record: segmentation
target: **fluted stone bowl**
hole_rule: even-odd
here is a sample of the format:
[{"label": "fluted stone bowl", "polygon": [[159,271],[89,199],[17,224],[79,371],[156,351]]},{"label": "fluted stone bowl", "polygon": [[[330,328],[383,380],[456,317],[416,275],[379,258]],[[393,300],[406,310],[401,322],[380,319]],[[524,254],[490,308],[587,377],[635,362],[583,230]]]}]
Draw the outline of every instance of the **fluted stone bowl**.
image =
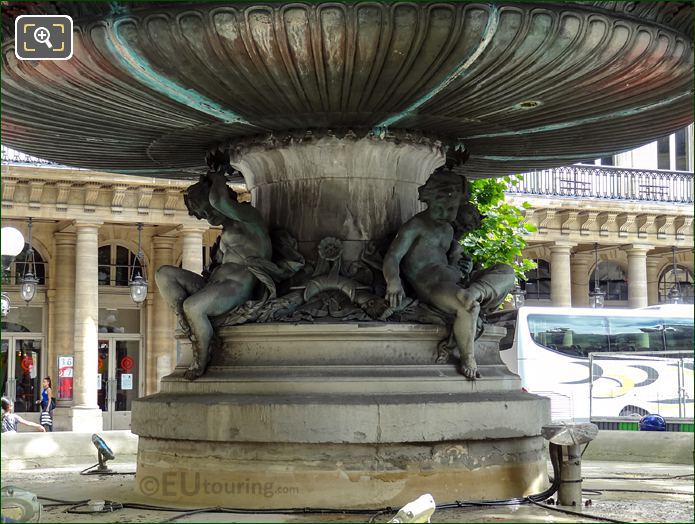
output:
[{"label": "fluted stone bowl", "polygon": [[[660,2],[519,3],[399,2],[145,3],[73,3],[3,6],[2,132],[4,144],[27,153],[72,166],[127,173],[170,177],[191,175],[204,169],[206,150],[247,138],[348,132],[382,138],[397,129],[437,139],[450,147],[463,146],[470,154],[465,173],[472,177],[497,176],[529,168],[564,164],[623,151],[685,126],[692,120],[693,92],[692,4]],[[73,59],[61,62],[21,62],[14,55],[14,18],[22,13],[70,13],[75,21]]]}]

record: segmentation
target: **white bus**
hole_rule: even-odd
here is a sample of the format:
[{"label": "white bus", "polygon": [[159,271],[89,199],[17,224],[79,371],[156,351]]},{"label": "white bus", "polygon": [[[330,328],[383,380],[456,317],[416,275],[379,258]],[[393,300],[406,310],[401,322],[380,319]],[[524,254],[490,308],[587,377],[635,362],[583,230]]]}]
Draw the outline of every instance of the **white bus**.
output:
[{"label": "white bus", "polygon": [[679,307],[632,309],[605,309],[542,307],[523,307],[518,310],[502,310],[489,315],[488,321],[507,328],[507,335],[500,344],[500,355],[507,366],[521,377],[523,386],[527,391],[551,398],[552,420],[583,422],[600,418],[611,418],[652,413],[671,418],[693,419],[693,306]]}]

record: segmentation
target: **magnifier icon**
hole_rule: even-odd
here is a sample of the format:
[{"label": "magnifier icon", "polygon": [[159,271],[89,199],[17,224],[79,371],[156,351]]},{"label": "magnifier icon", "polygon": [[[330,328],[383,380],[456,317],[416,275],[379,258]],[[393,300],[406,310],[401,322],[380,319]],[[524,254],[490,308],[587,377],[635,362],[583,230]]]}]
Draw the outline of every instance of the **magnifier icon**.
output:
[{"label": "magnifier icon", "polygon": [[40,25],[34,32],[34,37],[37,42],[44,44],[50,49],[53,47],[50,41],[50,33],[48,29]]}]

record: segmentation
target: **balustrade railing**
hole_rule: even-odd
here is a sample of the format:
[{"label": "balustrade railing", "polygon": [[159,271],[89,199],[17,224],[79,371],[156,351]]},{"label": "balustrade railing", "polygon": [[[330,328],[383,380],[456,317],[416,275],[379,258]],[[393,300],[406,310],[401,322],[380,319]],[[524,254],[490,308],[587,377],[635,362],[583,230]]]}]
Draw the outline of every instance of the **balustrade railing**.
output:
[{"label": "balustrade railing", "polygon": [[68,169],[68,167],[53,162],[28,155],[1,145],[1,161],[3,165],[15,165],[43,167],[62,167]]},{"label": "balustrade railing", "polygon": [[[573,198],[577,197],[586,198],[659,202],[682,204],[692,204],[694,200],[693,172],[676,172],[580,164],[524,173],[523,178],[515,184],[509,183],[505,192],[511,194],[531,195]],[[13,165],[26,165],[52,167],[66,167],[49,161],[27,155],[2,146],[2,164]]]},{"label": "balustrade railing", "polygon": [[693,173],[637,169],[606,166],[584,165],[568,166],[524,173],[523,180],[518,181],[516,185],[509,183],[506,192],[510,194],[516,194],[574,198],[585,198],[660,202],[680,204],[693,204]]}]

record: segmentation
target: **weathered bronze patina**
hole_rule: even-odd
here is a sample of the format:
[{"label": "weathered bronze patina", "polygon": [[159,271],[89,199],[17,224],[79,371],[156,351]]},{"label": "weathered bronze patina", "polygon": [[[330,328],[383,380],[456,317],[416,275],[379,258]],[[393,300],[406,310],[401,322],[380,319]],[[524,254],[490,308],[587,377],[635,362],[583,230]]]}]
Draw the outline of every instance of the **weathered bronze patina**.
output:
[{"label": "weathered bronze patina", "polygon": [[156,281],[159,290],[176,312],[181,327],[192,339],[194,350],[194,360],[185,376],[190,379],[196,378],[204,372],[210,357],[214,332],[210,318],[221,315],[244,303],[251,295],[257,280],[252,268],[271,258],[272,248],[268,229],[259,213],[250,204],[237,202],[235,193],[227,187],[224,175],[213,172],[201,177],[200,181],[186,191],[186,204],[190,213],[200,219],[206,220],[213,226],[223,226],[223,231],[218,238],[213,251],[213,260],[205,276],[174,266],[162,266],[156,273]]},{"label": "weathered bronze patina", "polygon": [[427,204],[427,209],[407,221],[398,232],[384,259],[384,274],[387,284],[386,297],[393,308],[398,309],[405,298],[405,292],[400,277],[401,271],[420,299],[444,312],[455,316],[452,329],[460,354],[459,371],[469,379],[479,378],[474,355],[474,343],[479,313],[496,309],[515,285],[514,272],[510,265],[500,264],[471,274],[471,262],[462,258],[459,236],[479,226],[479,215],[476,209],[468,203],[469,193],[466,180],[453,172],[440,171],[433,174],[419,190],[420,200]]}]

